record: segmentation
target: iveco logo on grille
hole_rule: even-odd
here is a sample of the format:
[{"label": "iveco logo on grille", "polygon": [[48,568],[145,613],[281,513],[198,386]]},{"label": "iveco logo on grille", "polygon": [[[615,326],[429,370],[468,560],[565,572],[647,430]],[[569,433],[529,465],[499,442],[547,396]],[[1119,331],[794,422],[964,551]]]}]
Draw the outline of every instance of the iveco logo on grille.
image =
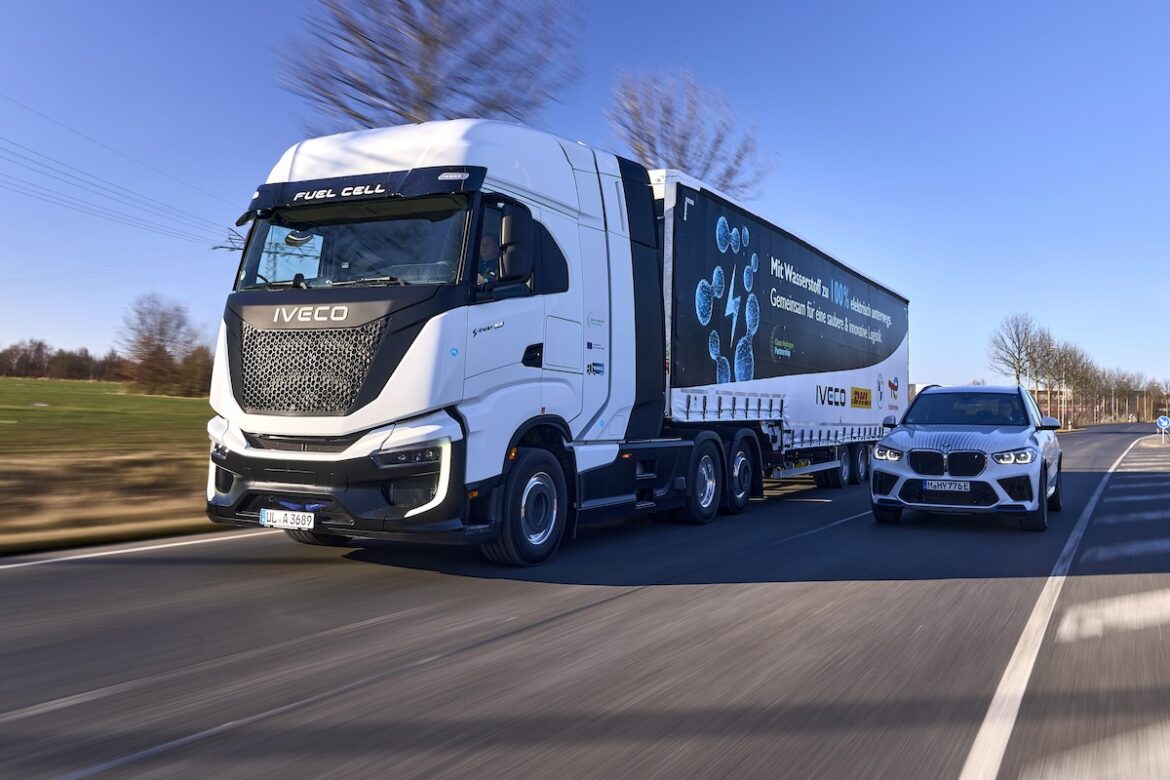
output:
[{"label": "iveco logo on grille", "polygon": [[306,305],[294,307],[277,307],[273,313],[273,323],[311,322],[345,322],[349,315],[349,307],[345,305]]}]

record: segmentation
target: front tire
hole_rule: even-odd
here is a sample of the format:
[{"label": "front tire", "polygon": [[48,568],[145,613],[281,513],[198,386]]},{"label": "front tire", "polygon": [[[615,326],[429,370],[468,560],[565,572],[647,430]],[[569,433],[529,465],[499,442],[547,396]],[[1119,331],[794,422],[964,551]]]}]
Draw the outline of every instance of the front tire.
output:
[{"label": "front tire", "polygon": [[1047,507],[1050,512],[1059,512],[1062,508],[1062,459],[1058,459],[1057,471],[1055,491],[1047,500]]},{"label": "front tire", "polygon": [[726,496],[726,509],[729,514],[738,514],[746,508],[750,500],[752,487],[755,480],[755,460],[752,446],[747,439],[741,439],[731,451]]},{"label": "front tire", "polygon": [[1049,503],[1045,495],[1047,483],[1047,471],[1042,469],[1038,485],[1038,505],[1037,509],[1027,513],[1019,519],[1021,529],[1037,532],[1046,530],[1048,523],[1048,513]]},{"label": "front tire", "polygon": [[567,491],[563,470],[556,458],[546,450],[531,448],[520,448],[504,483],[501,525],[498,539],[482,547],[485,556],[495,564],[516,566],[532,566],[547,562],[557,550],[565,530],[567,513]]},{"label": "front tire", "polygon": [[350,541],[348,537],[333,534],[323,533],[308,530],[292,529],[286,529],[285,532],[291,539],[300,543],[315,546],[324,546],[335,547],[346,546]]},{"label": "front tire", "polygon": [[713,440],[708,439],[697,443],[693,450],[688,471],[688,497],[686,506],[675,513],[676,519],[685,523],[699,525],[710,523],[717,513],[724,487],[724,476],[725,472],[721,463],[720,450]]}]

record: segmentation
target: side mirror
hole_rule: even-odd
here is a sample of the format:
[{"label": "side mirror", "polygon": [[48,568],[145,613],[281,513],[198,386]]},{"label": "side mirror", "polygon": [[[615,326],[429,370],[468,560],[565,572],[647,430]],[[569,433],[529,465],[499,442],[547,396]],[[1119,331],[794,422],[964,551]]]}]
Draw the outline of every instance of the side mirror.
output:
[{"label": "side mirror", "polygon": [[533,274],[533,224],[531,215],[527,209],[516,205],[507,205],[504,209],[501,228],[501,274],[500,281],[525,281]]},{"label": "side mirror", "polygon": [[892,415],[887,415],[882,422],[882,428],[892,429],[897,427],[897,422],[896,418]]},{"label": "side mirror", "polygon": [[1037,430],[1043,430],[1056,431],[1060,430],[1062,426],[1060,421],[1053,417],[1043,416]]}]

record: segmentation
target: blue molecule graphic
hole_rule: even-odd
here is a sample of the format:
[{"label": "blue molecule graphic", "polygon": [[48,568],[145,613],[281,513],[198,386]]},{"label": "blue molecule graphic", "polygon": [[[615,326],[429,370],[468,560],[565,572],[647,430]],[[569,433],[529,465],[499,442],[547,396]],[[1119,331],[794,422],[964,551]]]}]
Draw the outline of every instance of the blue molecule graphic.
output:
[{"label": "blue molecule graphic", "polygon": [[696,313],[699,321],[704,327],[708,324],[711,318],[713,310],[713,293],[711,285],[705,280],[701,280],[698,285],[696,290],[695,299]]},{"label": "blue molecule graphic", "polygon": [[760,306],[757,297],[753,294],[749,295],[745,307],[745,313],[747,330],[748,336],[754,336],[759,329],[760,319]]},{"label": "blue molecule graphic", "polygon": [[722,266],[717,266],[714,270],[710,285],[715,298],[722,298],[725,291],[725,276]]},{"label": "blue molecule graphic", "polygon": [[731,229],[730,240],[730,245],[733,252],[738,253],[741,247],[740,235],[739,228]]},{"label": "blue molecule graphic", "polygon": [[719,356],[716,361],[716,382],[719,384],[729,383],[731,380],[731,373],[730,364],[727,357]]},{"label": "blue molecule graphic", "polygon": [[748,244],[749,238],[749,231],[746,225],[741,228],[741,243],[744,248],[746,248]]},{"label": "blue molecule graphic", "polygon": [[750,265],[745,265],[742,276],[743,282],[744,291],[751,292],[754,279],[754,272]]},{"label": "blue molecule graphic", "polygon": [[735,351],[735,367],[736,381],[749,381],[754,379],[754,358],[750,336],[744,336],[738,341]]},{"label": "blue molecule graphic", "polygon": [[751,259],[750,267],[753,272],[759,271],[759,259],[757,254],[753,252]]},{"label": "blue molecule graphic", "polygon": [[712,330],[709,336],[709,352],[710,356],[713,360],[717,360],[719,356],[721,345],[718,331]]},{"label": "blue molecule graphic", "polygon": [[716,241],[720,252],[725,253],[729,247],[730,231],[728,223],[725,217],[719,217],[716,226]]}]

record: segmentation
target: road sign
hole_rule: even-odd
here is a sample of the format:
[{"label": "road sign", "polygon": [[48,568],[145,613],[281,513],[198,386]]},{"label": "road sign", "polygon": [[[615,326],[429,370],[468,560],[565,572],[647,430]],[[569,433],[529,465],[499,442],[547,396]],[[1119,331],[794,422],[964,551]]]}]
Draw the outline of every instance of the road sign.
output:
[{"label": "road sign", "polygon": [[1170,417],[1164,415],[1157,418],[1156,423],[1157,427],[1162,430],[1170,429]]}]

